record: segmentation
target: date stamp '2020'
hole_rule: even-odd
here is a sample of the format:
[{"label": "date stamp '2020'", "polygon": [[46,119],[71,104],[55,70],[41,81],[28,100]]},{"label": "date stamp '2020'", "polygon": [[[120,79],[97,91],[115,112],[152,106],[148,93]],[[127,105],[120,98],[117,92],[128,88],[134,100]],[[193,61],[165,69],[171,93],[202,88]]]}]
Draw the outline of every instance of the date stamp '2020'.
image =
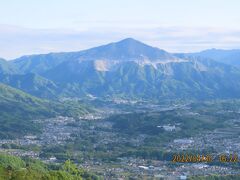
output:
[{"label": "date stamp '2020'", "polygon": [[217,156],[219,157],[214,157],[213,155],[209,154],[203,155],[205,154],[199,154],[195,155],[191,154],[174,154],[172,160],[173,163],[209,163],[215,161],[213,160],[217,160],[222,163],[235,163],[240,162],[237,154],[232,154],[226,155],[228,154],[221,154]]}]

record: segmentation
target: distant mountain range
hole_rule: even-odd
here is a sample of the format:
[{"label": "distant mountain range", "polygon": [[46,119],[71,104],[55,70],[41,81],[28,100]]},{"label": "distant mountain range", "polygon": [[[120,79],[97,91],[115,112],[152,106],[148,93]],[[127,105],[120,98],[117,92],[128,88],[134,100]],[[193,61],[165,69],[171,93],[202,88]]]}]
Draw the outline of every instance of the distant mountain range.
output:
[{"label": "distant mountain range", "polygon": [[213,49],[197,53],[181,54],[173,54],[165,51],[145,44],[132,38],[128,38],[121,41],[77,52],[54,53],[38,55],[24,56],[11,61],[0,60],[0,82],[22,90],[35,96],[49,99],[63,97],[96,97],[107,98],[112,97],[154,99],[201,99],[224,98],[240,98],[240,50],[217,50]]},{"label": "distant mountain range", "polygon": [[218,62],[224,63],[226,64],[235,66],[240,68],[240,50],[236,49],[234,50],[230,50],[212,49],[208,49],[210,50],[206,50],[199,52],[195,53],[175,54],[176,56],[181,57],[197,57],[201,58],[214,60]]}]

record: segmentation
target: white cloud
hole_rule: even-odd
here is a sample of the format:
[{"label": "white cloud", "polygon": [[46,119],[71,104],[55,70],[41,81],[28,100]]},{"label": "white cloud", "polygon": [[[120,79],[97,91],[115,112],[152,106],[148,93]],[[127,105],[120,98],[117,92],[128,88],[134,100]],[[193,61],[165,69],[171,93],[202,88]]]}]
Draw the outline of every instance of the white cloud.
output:
[{"label": "white cloud", "polygon": [[240,48],[240,29],[215,28],[203,27],[196,28],[184,27],[175,27],[151,26],[151,28],[139,27],[115,28],[117,27],[92,27],[88,29],[31,29],[5,25],[0,25],[0,56],[6,58],[10,59],[18,57],[22,55],[30,54],[54,52],[65,51],[77,51],[85,49],[129,37],[136,38],[149,44],[171,52],[186,52],[197,51],[209,48],[226,48],[224,49]]}]

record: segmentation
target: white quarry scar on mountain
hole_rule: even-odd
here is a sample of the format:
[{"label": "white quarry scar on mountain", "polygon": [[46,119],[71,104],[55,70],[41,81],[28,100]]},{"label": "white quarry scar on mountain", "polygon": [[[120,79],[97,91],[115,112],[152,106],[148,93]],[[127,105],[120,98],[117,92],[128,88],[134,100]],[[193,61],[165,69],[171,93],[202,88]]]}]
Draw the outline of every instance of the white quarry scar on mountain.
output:
[{"label": "white quarry scar on mountain", "polygon": [[103,60],[98,60],[94,61],[94,66],[97,71],[109,71],[108,66],[108,62]]},{"label": "white quarry scar on mountain", "polygon": [[187,60],[181,59],[169,60],[171,59],[161,60],[151,61],[147,59],[142,59],[140,60],[135,60],[123,61],[115,60],[117,61],[99,60],[95,60],[94,62],[94,66],[95,70],[104,72],[106,71],[110,71],[112,67],[113,67],[118,64],[129,62],[133,62],[137,64],[142,67],[149,65],[156,69],[157,69],[157,65],[160,64],[175,63],[179,63],[188,62]]}]

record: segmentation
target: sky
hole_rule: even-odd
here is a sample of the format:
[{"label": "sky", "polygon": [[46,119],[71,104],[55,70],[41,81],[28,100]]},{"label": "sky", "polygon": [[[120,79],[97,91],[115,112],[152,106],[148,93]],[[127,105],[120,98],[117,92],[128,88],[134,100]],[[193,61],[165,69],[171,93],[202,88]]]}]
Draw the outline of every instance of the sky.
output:
[{"label": "sky", "polygon": [[24,55],[54,52],[71,51],[77,51],[119,40],[126,38],[131,37],[144,42],[150,45],[172,52],[190,52],[199,51],[210,48],[231,49],[240,49],[240,0],[146,0],[53,0],[43,0],[39,1],[29,0],[0,0],[0,57],[7,59],[12,59]]}]

